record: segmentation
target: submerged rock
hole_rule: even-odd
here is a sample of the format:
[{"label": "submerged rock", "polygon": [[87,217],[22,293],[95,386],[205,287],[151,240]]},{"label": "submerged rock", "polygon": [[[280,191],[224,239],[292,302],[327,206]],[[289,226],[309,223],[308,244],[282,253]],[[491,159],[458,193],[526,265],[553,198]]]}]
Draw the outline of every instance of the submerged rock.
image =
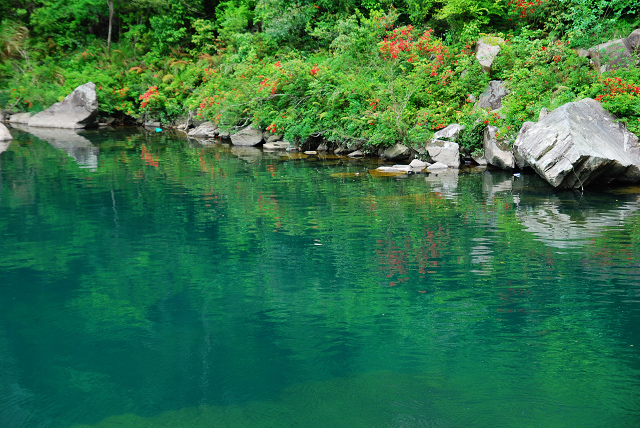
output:
[{"label": "submerged rock", "polygon": [[75,129],[97,126],[98,103],[95,85],[92,81],[80,86],[79,86],[69,95],[60,102],[54,104],[47,109],[30,117],[27,124],[31,127],[64,128]]},{"label": "submerged rock", "polygon": [[626,182],[640,182],[640,149],[637,136],[628,131],[622,124],[616,122],[616,118],[604,110],[598,101],[589,98],[576,102],[568,103],[551,112],[539,122],[531,125],[529,129],[519,134],[513,147],[521,158],[519,162],[530,166],[551,185],[557,188],[580,188],[584,186],[597,184],[604,185],[613,181]]},{"label": "submerged rock", "polygon": [[379,167],[369,171],[369,175],[376,177],[390,177],[406,175],[409,172],[406,170],[393,167]]}]

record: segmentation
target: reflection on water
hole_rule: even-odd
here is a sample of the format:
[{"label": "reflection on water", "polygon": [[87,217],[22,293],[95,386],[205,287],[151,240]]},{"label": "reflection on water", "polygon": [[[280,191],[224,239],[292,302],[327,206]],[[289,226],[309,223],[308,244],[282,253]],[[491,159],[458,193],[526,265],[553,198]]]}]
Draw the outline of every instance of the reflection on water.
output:
[{"label": "reflection on water", "polygon": [[640,423],[640,257],[637,192],[554,192],[537,177],[476,169],[389,177],[371,176],[379,161],[297,153],[271,153],[219,144],[197,145],[165,133],[87,132],[82,134],[95,150],[95,169],[81,168],[51,142],[18,131],[0,161],[0,426],[14,428],[122,427],[567,427],[634,427]]},{"label": "reflection on water", "polygon": [[628,218],[639,210],[640,205],[638,201],[622,201],[614,205],[609,203],[607,207],[590,206],[588,195],[577,204],[571,204],[567,207],[565,202],[556,197],[552,197],[547,200],[531,206],[521,206],[517,212],[518,218],[526,228],[527,231],[532,233],[547,245],[557,248],[578,248],[587,245],[591,239],[601,235],[604,231],[621,227]]},{"label": "reflection on water", "polygon": [[51,128],[28,127],[26,126],[14,125],[15,128],[25,131],[50,144],[57,149],[62,150],[74,159],[81,168],[86,168],[95,170],[98,166],[98,148],[92,145],[90,141],[71,129]]},{"label": "reflection on water", "polygon": [[556,248],[578,248],[587,245],[591,239],[601,235],[604,231],[618,228],[640,208],[640,192],[622,194],[616,189],[614,194],[620,194],[619,198],[595,190],[591,193],[567,192],[550,193],[546,184],[533,175],[513,175],[500,172],[488,173],[483,174],[483,190],[490,199],[500,194],[512,196],[516,205],[516,216],[525,229],[547,245]]}]

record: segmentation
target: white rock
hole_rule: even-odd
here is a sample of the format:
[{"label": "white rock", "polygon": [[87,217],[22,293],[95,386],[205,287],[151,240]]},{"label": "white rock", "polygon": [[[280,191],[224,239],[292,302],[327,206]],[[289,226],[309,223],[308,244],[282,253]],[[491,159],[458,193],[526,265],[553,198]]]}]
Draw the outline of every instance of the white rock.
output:
[{"label": "white rock", "polygon": [[460,165],[459,144],[453,142],[442,140],[431,140],[425,147],[432,160],[437,163],[443,163],[449,167],[458,168]]},{"label": "white rock", "polygon": [[0,141],[9,141],[13,139],[12,135],[8,129],[4,124],[0,123]]},{"label": "white rock", "polygon": [[28,124],[29,120],[32,115],[32,113],[28,112],[30,113],[20,113],[14,114],[9,117],[9,123],[14,124],[24,124],[24,125]]},{"label": "white rock", "polygon": [[485,158],[488,163],[499,168],[509,170],[514,169],[515,165],[515,159],[510,150],[505,147],[501,147],[501,142],[496,138],[496,134],[499,128],[492,126],[487,126],[484,131],[484,146]]},{"label": "white rock", "polygon": [[447,167],[449,166],[445,164],[440,162],[437,162],[427,167],[427,171],[435,171],[445,169],[449,168]]},{"label": "white rock", "polygon": [[54,104],[49,108],[30,117],[27,124],[31,127],[64,128],[71,129],[85,128],[97,125],[98,103],[95,85],[92,81],[80,86],[79,86],[69,95],[60,102]]},{"label": "white rock", "polygon": [[465,128],[463,125],[457,124],[452,124],[442,129],[435,132],[433,138],[435,140],[443,140],[456,141],[459,135]]},{"label": "white rock", "polygon": [[580,101],[566,104],[552,111],[539,122],[534,124],[525,132],[520,133],[514,144],[514,148],[525,163],[529,165],[552,186],[562,188],[580,188],[590,184],[607,184],[612,181],[640,183],[640,148],[638,144],[638,137],[631,133],[596,101],[588,98]]},{"label": "white rock", "polygon": [[412,169],[417,170],[421,170],[429,166],[429,163],[423,161],[418,159],[413,159],[409,165]]},{"label": "white rock", "polygon": [[291,145],[287,142],[283,141],[277,141],[273,142],[268,142],[263,145],[263,150],[271,151],[278,150],[287,150],[290,146]]}]

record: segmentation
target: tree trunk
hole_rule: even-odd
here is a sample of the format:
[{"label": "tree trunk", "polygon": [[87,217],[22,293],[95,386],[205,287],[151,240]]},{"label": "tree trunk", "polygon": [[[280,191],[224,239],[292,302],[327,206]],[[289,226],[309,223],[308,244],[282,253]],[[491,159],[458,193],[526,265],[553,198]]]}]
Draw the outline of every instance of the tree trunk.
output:
[{"label": "tree trunk", "polygon": [[108,54],[110,52],[110,48],[112,35],[112,28],[114,9],[114,0],[107,0],[109,11],[109,18],[108,31],[107,50]]}]

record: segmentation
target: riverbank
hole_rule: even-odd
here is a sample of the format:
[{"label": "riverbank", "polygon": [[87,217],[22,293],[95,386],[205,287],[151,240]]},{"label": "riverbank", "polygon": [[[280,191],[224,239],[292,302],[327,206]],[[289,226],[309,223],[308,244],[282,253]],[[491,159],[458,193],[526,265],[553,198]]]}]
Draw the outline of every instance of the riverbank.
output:
[{"label": "riverbank", "polygon": [[[465,126],[457,142],[464,156],[478,155],[483,149],[483,134],[488,125],[497,128],[496,135],[508,146],[513,144],[524,122],[538,120],[540,113],[583,98],[594,98],[636,134],[640,128],[637,55],[637,16],[619,1],[615,6],[616,15],[597,34],[579,30],[578,25],[567,13],[572,10],[566,2],[541,2],[535,12],[526,7],[519,16],[502,5],[485,18],[474,16],[462,28],[442,19],[433,11],[420,19],[403,9],[371,10],[364,14],[356,11],[335,15],[320,7],[306,10],[313,15],[307,26],[298,28],[299,40],[288,36],[275,40],[267,16],[262,16],[262,27],[250,30],[240,26],[225,33],[223,23],[211,29],[210,47],[201,36],[182,46],[167,48],[165,39],[139,40],[123,36],[109,48],[96,41],[76,50],[59,46],[48,50],[35,44],[39,36],[28,29],[2,21],[7,35],[0,81],[0,105],[13,113],[41,111],[89,80],[96,84],[101,122],[131,124],[157,123],[162,127],[196,124],[209,120],[223,132],[233,133],[249,125],[278,136],[295,145],[313,145],[318,139],[334,147],[344,147],[373,154],[398,144],[417,149],[451,123]],[[495,92],[482,99],[492,82],[500,82],[502,101],[495,105]],[[560,24],[542,17],[562,15],[564,31],[551,28]],[[618,58],[619,47],[623,48],[624,57]]]}]

